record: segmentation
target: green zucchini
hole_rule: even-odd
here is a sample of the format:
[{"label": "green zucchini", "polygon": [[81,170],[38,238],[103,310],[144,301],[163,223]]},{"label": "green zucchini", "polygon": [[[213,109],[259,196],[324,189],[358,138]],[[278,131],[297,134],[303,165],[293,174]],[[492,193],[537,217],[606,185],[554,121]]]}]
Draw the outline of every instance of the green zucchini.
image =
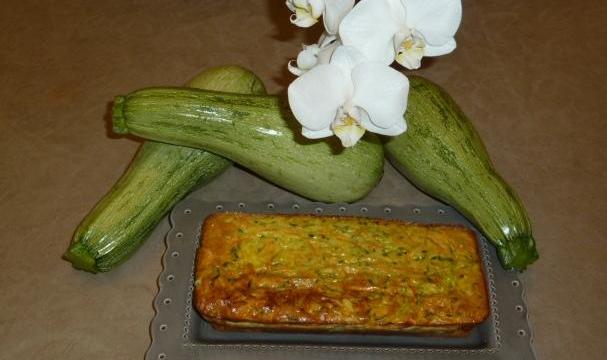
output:
[{"label": "green zucchini", "polygon": [[204,149],[228,158],[276,184],[304,197],[323,202],[351,202],[362,198],[374,188],[383,174],[383,147],[378,138],[371,134],[353,148],[343,149],[334,138],[326,140],[308,140],[299,135],[300,128],[286,106],[276,96],[251,96],[181,88],[149,88],[116,98],[113,113],[113,127],[115,132],[122,134],[129,133],[151,140]]},{"label": "green zucchini", "polygon": [[408,127],[406,132],[385,142],[386,155],[393,165],[414,184],[428,194],[454,207],[476,225],[497,248],[497,252],[504,267],[508,269],[523,270],[539,257],[536,249],[529,218],[521,202],[514,192],[495,170],[480,137],[469,120],[448,94],[436,85],[423,78],[411,76],[410,81],[410,91],[406,116]]},{"label": "green zucchini", "polygon": [[[83,220],[76,231],[71,244],[64,256],[74,267],[92,272],[107,271],[129,258],[143,242],[158,223],[175,204],[196,186],[209,181],[232,165],[229,160],[203,150],[148,141],[142,145],[133,161],[123,176]],[[263,84],[251,71],[235,66],[224,66],[204,71],[188,83],[188,86],[239,93],[266,94]]]}]

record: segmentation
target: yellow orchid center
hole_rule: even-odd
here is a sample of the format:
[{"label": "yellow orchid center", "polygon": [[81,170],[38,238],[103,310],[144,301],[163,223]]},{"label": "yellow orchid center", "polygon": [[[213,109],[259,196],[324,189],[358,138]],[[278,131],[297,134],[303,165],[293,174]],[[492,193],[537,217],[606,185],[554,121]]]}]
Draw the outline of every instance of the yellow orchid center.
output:
[{"label": "yellow orchid center", "polygon": [[357,120],[352,117],[346,114],[342,119],[337,120],[333,125],[333,131],[336,136],[340,139],[344,147],[351,147],[355,145],[358,141],[364,134],[366,130],[359,124]]},{"label": "yellow orchid center", "polygon": [[424,55],[425,42],[422,38],[414,35],[410,35],[401,42],[400,46],[397,51],[396,57],[396,61],[402,65],[409,69],[418,69],[421,64],[421,60]]}]

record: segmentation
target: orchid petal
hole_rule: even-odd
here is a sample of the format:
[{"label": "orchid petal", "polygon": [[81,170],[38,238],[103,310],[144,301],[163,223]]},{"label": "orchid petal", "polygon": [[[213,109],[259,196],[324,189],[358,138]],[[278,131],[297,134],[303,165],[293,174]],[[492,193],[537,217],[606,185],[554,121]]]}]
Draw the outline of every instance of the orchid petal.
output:
[{"label": "orchid petal", "polygon": [[448,42],[455,34],[461,22],[462,13],[461,0],[435,0],[431,1],[425,0],[406,0],[407,18],[407,25],[421,33],[426,43],[433,46],[441,46]]},{"label": "orchid petal", "polygon": [[[359,64],[352,72],[352,79],[354,87],[354,91],[352,99],[352,105],[362,108],[368,115],[369,120],[372,126],[368,129],[379,134],[390,135],[394,133],[394,129],[401,129],[403,131],[407,128],[402,124],[404,120],[403,116],[407,106],[407,100],[409,88],[409,81],[403,74],[383,64],[367,62]],[[397,125],[401,123],[400,127]]]},{"label": "orchid petal", "polygon": [[307,0],[307,3],[308,2],[312,12],[312,16],[317,19],[320,18],[325,10],[325,0]]},{"label": "orchid petal", "polygon": [[424,55],[430,57],[444,55],[452,52],[456,47],[456,43],[455,39],[451,38],[448,42],[443,45],[439,46],[426,45],[424,49]]},{"label": "orchid petal", "polygon": [[355,48],[351,46],[340,46],[336,48],[331,57],[330,64],[338,66],[345,72],[350,74],[353,69],[360,63],[366,60],[365,56],[359,51]]},{"label": "orchid petal", "polygon": [[387,2],[390,9],[390,15],[397,24],[399,24],[402,29],[406,25],[407,19],[407,13],[406,8],[407,10],[406,1],[404,0],[383,0]]},{"label": "orchid petal", "polygon": [[325,0],[325,11],[323,15],[323,20],[325,28],[328,33],[332,35],[337,34],[340,24],[343,19],[350,11],[354,5],[354,0]]},{"label": "orchid petal", "polygon": [[295,12],[295,10],[296,8],[293,0],[286,0],[286,5],[290,11]]},{"label": "orchid petal", "polygon": [[338,40],[334,42],[329,44],[324,47],[321,48],[317,56],[317,63],[320,64],[328,64],[334,52],[341,44]]},{"label": "orchid petal", "polygon": [[307,138],[312,139],[316,139],[328,137],[333,135],[333,131],[331,129],[331,125],[329,124],[326,128],[318,130],[311,130],[305,127],[302,127],[302,135]]},{"label": "orchid petal", "polygon": [[344,72],[338,67],[328,64],[323,64],[315,67],[293,81],[288,88],[288,97],[290,107],[296,119],[307,129],[313,131],[317,131],[325,129],[332,123],[336,116],[338,109],[346,100],[349,93],[350,81]]},{"label": "orchid petal", "polygon": [[361,122],[361,126],[367,130],[371,132],[383,135],[390,136],[396,136],[401,134],[406,131],[407,127],[406,121],[399,121],[390,127],[384,128],[379,127],[372,123],[368,117],[362,117]]},{"label": "orchid petal", "polygon": [[332,35],[325,32],[320,37],[317,43],[320,47],[321,48],[323,48],[331,45],[334,43],[339,41],[336,35]]},{"label": "orchid petal", "polygon": [[339,28],[339,34],[343,44],[355,47],[361,51],[369,60],[378,61],[388,64],[393,62],[395,53],[393,43],[393,37],[400,29],[405,24],[401,24],[391,15],[392,7],[387,0],[361,0],[343,20]]}]

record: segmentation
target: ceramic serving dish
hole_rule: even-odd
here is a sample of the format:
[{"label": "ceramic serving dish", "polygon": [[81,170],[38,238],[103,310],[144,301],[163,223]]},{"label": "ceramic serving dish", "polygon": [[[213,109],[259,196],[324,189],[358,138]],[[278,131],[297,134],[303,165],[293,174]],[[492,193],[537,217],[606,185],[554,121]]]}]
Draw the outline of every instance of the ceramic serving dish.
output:
[{"label": "ceramic serving dish", "polygon": [[[516,273],[503,270],[493,249],[479,232],[465,218],[447,206],[419,207],[413,205],[401,207],[383,207],[356,205],[330,205],[310,202],[288,203],[211,203],[187,198],[174,208],[170,217],[172,226],[166,237],[166,251],[163,257],[163,270],[158,279],[159,290],[154,303],[156,315],[151,324],[152,342],[145,359],[267,359],[417,359],[422,360],[464,358],[504,360],[533,360],[532,337],[528,323],[523,286]],[[209,214],[223,211],[237,211],[263,213],[310,213],[320,215],[337,215],[364,216],[429,223],[461,224],[476,232],[489,291],[491,316],[467,336],[462,338],[400,335],[348,334],[331,334],[218,331],[198,315],[192,305],[195,254],[198,247],[202,222]]]}]

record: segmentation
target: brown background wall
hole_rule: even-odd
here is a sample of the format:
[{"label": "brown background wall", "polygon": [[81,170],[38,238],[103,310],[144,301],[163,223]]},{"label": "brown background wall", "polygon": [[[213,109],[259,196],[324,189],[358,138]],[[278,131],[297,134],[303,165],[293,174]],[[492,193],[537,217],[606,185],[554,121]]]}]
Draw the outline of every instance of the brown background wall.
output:
[{"label": "brown background wall", "polygon": [[[253,70],[265,81],[271,93],[283,92],[291,79],[284,65],[296,55],[302,42],[311,43],[319,31],[300,31],[290,25],[283,1],[136,0],[80,1],[3,1],[0,7],[0,345],[0,358],[141,359],[149,344],[148,325],[154,314],[152,306],[168,222],[164,221],[132,261],[108,274],[92,275],[76,271],[60,259],[78,222],[122,173],[140,143],[106,134],[107,107],[113,96],[151,85],[180,85],[206,66],[237,63]],[[464,2],[464,19],[457,39],[459,47],[454,54],[426,62],[421,73],[445,87],[475,122],[499,171],[518,190],[532,217],[542,259],[524,274],[537,352],[541,359],[603,359],[607,351],[606,272],[607,222],[605,216],[607,193],[607,127],[605,106],[607,57],[607,2],[601,1],[528,0],[470,1]],[[232,169],[209,186],[192,195],[212,200],[269,200],[291,196],[238,169]],[[429,199],[415,191],[388,165],[383,182],[364,202],[376,204],[428,203]]]}]

